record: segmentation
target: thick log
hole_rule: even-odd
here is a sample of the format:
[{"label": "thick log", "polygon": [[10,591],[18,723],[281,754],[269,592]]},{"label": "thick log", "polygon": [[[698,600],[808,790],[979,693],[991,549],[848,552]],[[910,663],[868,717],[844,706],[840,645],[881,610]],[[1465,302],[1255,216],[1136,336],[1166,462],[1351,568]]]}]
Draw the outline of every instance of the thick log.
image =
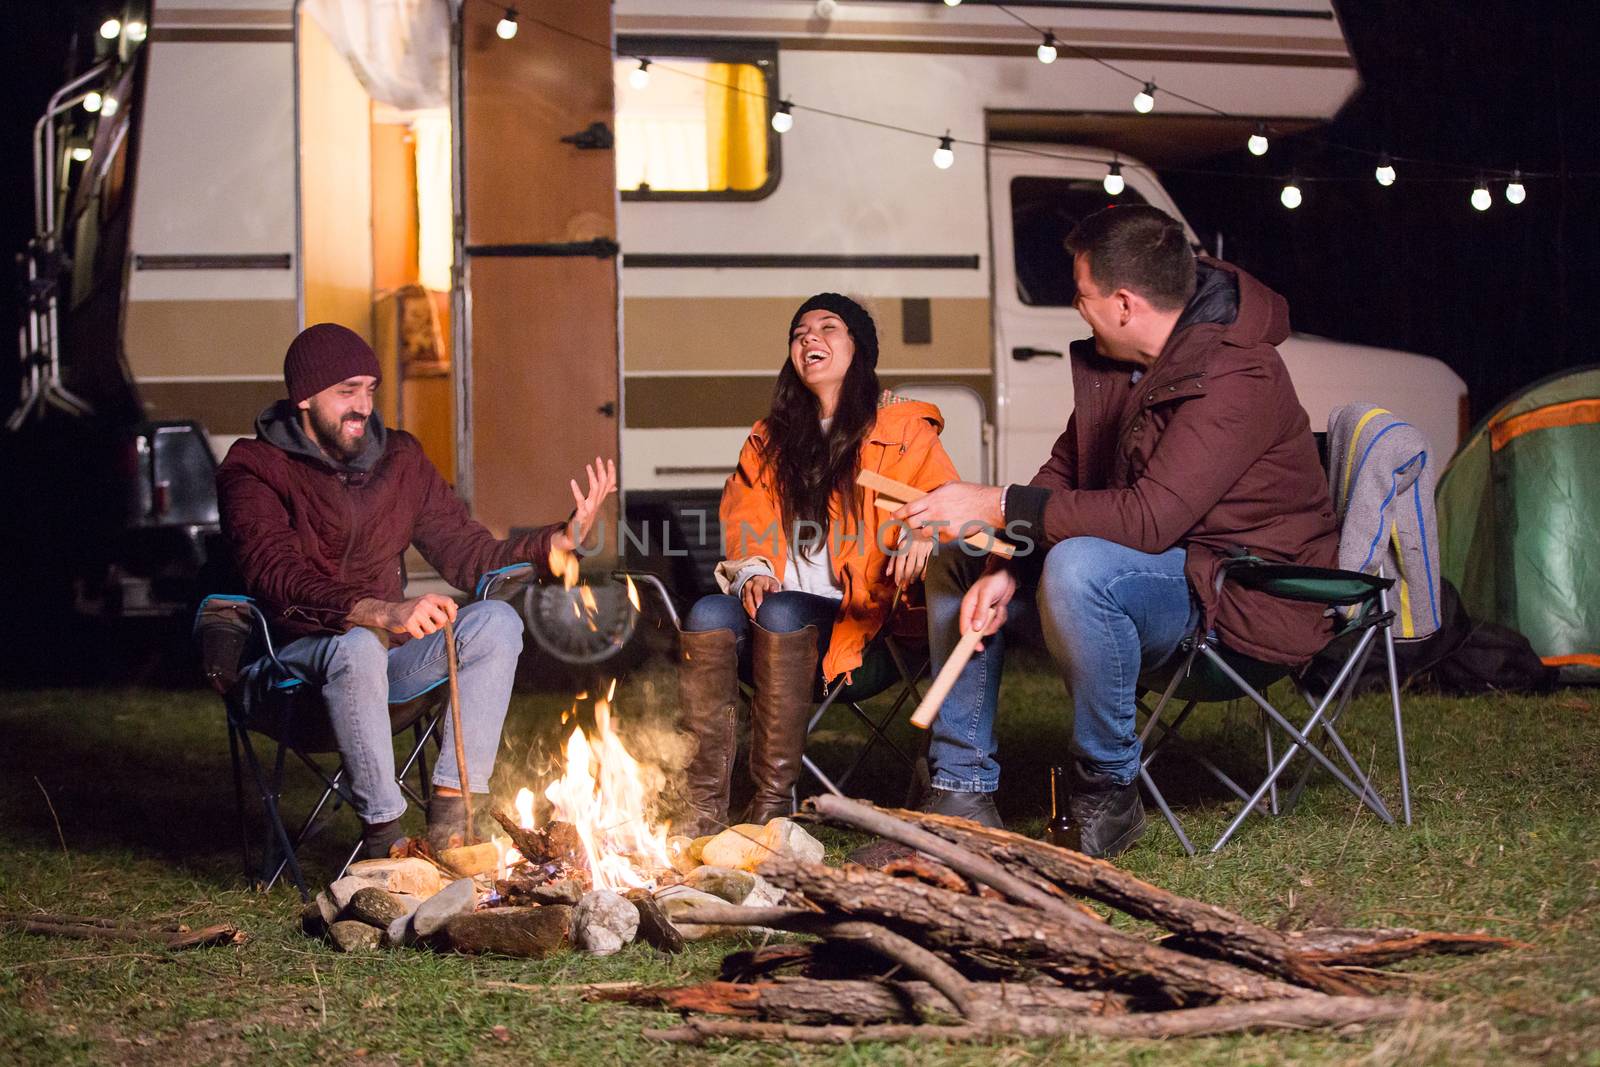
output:
[{"label": "thick log", "polygon": [[1161,926],[1180,936],[1175,950],[1215,956],[1321,992],[1344,995],[1366,992],[1366,984],[1330,969],[1327,962],[1308,958],[1280,932],[1253,922],[1231,911],[1161,889],[1105,861],[1006,831],[982,827],[967,821],[924,813],[896,810],[888,813],[914,821],[930,833],[973,851],[984,851],[990,860],[1014,871],[1028,871],[1069,892],[1081,895]]},{"label": "thick log", "polygon": [[864,869],[842,870],[776,857],[763,866],[763,876],[777,886],[798,893],[829,912],[876,921],[934,950],[962,957],[992,955],[1045,972],[1068,984],[1117,989],[1175,1006],[1191,1006],[1219,1000],[1249,1001],[1308,995],[1308,990],[1225,963],[1176,952],[1076,915],[1068,922],[1016,905],[960,895]]},{"label": "thick log", "polygon": [[1167,1039],[1275,1029],[1315,1029],[1390,1021],[1425,1010],[1412,1002],[1388,998],[1336,997],[1314,994],[1292,999],[1117,1016],[994,1014],[983,1023],[946,1026],[898,1024],[858,1026],[801,1024],[694,1018],[675,1028],[643,1030],[643,1037],[661,1041],[696,1044],[720,1040],[746,1040],[838,1045],[863,1042],[950,1041],[973,1042],[1074,1037],[1095,1037],[1105,1039]]},{"label": "thick log", "polygon": [[[680,1011],[743,1017],[768,1021],[860,1025],[889,1022],[962,1021],[959,1011],[936,988],[922,981],[896,982],[863,979],[823,981],[803,977],[745,984],[719,981],[692,986],[643,988],[591,995],[588,999],[616,1001]],[[972,983],[971,1000],[981,1013],[1035,1015],[1087,1014],[1094,1015],[1120,1014],[1126,1010],[1126,999],[1116,994],[1069,990],[1054,984]]]},{"label": "thick log", "polygon": [[1359,929],[1315,928],[1286,934],[1286,939],[1307,959],[1329,966],[1380,966],[1407,959],[1439,955],[1470,955],[1505,949],[1530,947],[1526,942],[1482,934],[1423,931],[1405,928]]}]

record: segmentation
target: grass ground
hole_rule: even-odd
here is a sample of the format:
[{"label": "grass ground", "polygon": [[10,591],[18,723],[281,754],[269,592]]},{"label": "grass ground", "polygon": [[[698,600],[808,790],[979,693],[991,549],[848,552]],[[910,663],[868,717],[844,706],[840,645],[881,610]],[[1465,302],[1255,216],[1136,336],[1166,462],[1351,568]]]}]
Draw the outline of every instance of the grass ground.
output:
[{"label": "grass ground", "polygon": [[[652,1045],[638,1033],[670,1018],[661,1013],[583,1002],[563,986],[594,981],[680,982],[711,977],[726,946],[702,945],[669,959],[638,945],[606,960],[571,954],[545,961],[450,957],[409,950],[348,957],[299,935],[294,892],[251,893],[240,879],[226,739],[218,702],[200,691],[55,689],[0,692],[0,909],[239,924],[253,935],[247,946],[185,953],[0,934],[0,1060],[8,1063],[157,1062],[387,1063],[686,1062],[1004,1063],[1042,1061],[1227,1064],[1600,1062],[1600,693],[1572,690],[1541,698],[1408,699],[1407,718],[1416,825],[1388,829],[1322,775],[1290,818],[1249,823],[1242,838],[1218,855],[1186,858],[1163,823],[1122,861],[1142,877],[1276,925],[1401,925],[1490,932],[1528,941],[1524,951],[1406,965],[1416,992],[1439,1007],[1419,1020],[1349,1035],[1323,1033],[1258,1035],[1157,1045],[1073,1040],[989,1048],[860,1046],[833,1050],[728,1045],[712,1051]],[[1059,684],[1033,659],[1008,671],[1002,701],[1003,808],[1011,825],[1036,831],[1043,820],[1046,767],[1063,752],[1067,733]],[[563,695],[520,691],[514,702],[497,783],[519,785],[559,733]],[[616,702],[638,753],[670,748],[659,714],[672,679],[646,669],[624,684]],[[1245,773],[1254,741],[1242,708],[1219,707],[1198,715],[1186,735],[1225,767]],[[1213,836],[1227,820],[1225,797],[1174,760],[1161,777],[1192,830]],[[1382,703],[1367,700],[1350,711],[1347,736],[1358,753],[1393,768]],[[343,811],[334,836],[309,846],[308,864],[325,875],[355,822]],[[885,762],[862,772],[892,802],[904,779]],[[839,757],[855,738],[844,730],[823,738]],[[1379,778],[1393,796],[1393,770]],[[836,853],[852,842],[829,836]]]}]

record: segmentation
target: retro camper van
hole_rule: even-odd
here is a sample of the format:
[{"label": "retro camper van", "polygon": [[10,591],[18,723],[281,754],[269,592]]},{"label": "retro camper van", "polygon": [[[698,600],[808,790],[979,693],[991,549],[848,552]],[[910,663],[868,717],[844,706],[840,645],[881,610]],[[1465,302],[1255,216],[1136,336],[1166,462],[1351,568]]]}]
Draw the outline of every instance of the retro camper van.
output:
[{"label": "retro camper van", "polygon": [[[66,103],[92,90],[121,106],[50,120],[97,155],[61,178],[81,212],[62,228],[67,243],[84,211],[125,210],[128,226],[97,246],[98,283],[117,294],[115,348],[147,420],[198,422],[218,457],[280,391],[281,352],[303,323],[334,319],[370,336],[384,361],[383,417],[417,434],[487,524],[501,533],[566,511],[565,478],[595,454],[621,455],[621,506],[654,543],[625,545],[687,582],[718,546],[692,546],[689,512],[711,509],[750,423],[764,412],[792,307],[816,290],[851,292],[874,309],[883,343],[879,371],[887,385],[942,405],[948,446],[965,478],[1025,482],[1043,460],[1073,405],[1066,345],[1089,331],[1072,307],[1071,270],[1060,240],[1079,217],[1112,202],[1149,202],[1182,219],[1156,171],[1241,144],[1261,120],[1284,132],[1329,119],[1359,85],[1356,69],[1329,0],[991,5],[930,0],[603,0],[515,7],[483,0],[420,0],[383,6],[348,0],[156,0],[134,42],[124,30],[97,81],[75,86]],[[1466,409],[1464,383],[1438,360],[1296,335],[1281,349],[1315,429],[1332,408],[1355,399],[1391,400],[1448,455]],[[1141,85],[1106,64],[1158,86],[1150,114],[1131,106]],[[1055,35],[1059,57],[1045,65],[1032,24]],[[1103,180],[1115,170],[1125,185],[1113,196]]]}]

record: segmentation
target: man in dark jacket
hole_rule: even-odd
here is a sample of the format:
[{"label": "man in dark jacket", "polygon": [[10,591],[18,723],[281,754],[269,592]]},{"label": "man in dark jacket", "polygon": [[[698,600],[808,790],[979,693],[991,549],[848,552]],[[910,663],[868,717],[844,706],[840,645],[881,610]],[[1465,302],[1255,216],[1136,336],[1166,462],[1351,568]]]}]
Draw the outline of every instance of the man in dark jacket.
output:
[{"label": "man in dark jacket", "polygon": [[[372,406],[381,368],[366,341],[342,326],[326,323],[306,328],[290,345],[283,365],[288,398],[261,412],[255,438],[236,441],[217,472],[222,524],[250,594],[259,600],[280,643],[278,658],[294,675],[322,688],[371,857],[387,856],[406,804],[396,781],[387,704],[407,701],[442,682],[448,669],[442,627],[451,619],[456,633],[463,740],[471,783],[462,783],[453,755],[437,764],[428,816],[428,836],[437,849],[465,830],[463,787],[487,793],[522,640],[521,619],[508,604],[488,600],[460,608],[446,595],[405,596],[402,556],[412,543],[450,584],[469,591],[491,569],[527,561],[547,570],[552,550],[572,552],[592,526],[605,496],[615,489],[615,465],[595,460],[585,493],[571,482],[576,508],[570,521],[546,526],[512,540],[498,540],[476,522],[409,433],[385,428]],[[250,684],[273,684],[269,659],[249,667]],[[441,751],[455,753],[452,725],[446,717]]]},{"label": "man in dark jacket", "polygon": [[1337,525],[1309,423],[1274,345],[1289,335],[1286,301],[1243,271],[1190,250],[1180,224],[1157,209],[1141,205],[1108,209],[1085,218],[1067,240],[1074,257],[1075,305],[1095,335],[1071,346],[1075,409],[1047,461],[1027,486],[991,487],[952,482],[897,513],[917,529],[942,521],[953,531],[974,520],[1033,540],[1032,558],[1010,564],[946,549],[928,573],[929,626],[935,664],[945,659],[963,631],[982,628],[987,639],[941,707],[930,750],[935,809],[999,825],[992,799],[999,777],[993,730],[1007,609],[1023,580],[1034,584],[1041,629],[1074,699],[1073,790],[1067,806],[1080,850],[1110,856],[1133,844],[1145,826],[1137,782],[1141,751],[1134,715],[1137,677],[1167,660],[1202,620],[1230,647],[1259,659],[1298,667],[1328,642],[1332,630],[1317,605],[1282,601],[1218,580],[1220,560],[1239,547],[1274,561],[1336,566]]}]

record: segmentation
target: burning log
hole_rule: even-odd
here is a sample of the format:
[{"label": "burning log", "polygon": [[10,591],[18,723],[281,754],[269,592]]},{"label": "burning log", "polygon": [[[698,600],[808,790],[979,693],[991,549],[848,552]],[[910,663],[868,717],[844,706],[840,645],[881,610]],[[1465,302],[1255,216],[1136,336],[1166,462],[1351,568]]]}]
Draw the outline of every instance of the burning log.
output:
[{"label": "burning log", "polygon": [[513,816],[497,808],[492,815],[505,831],[525,860],[536,866],[551,863],[574,869],[583,867],[585,863],[583,844],[576,828],[566,822],[552,821],[539,829],[524,829]]}]

